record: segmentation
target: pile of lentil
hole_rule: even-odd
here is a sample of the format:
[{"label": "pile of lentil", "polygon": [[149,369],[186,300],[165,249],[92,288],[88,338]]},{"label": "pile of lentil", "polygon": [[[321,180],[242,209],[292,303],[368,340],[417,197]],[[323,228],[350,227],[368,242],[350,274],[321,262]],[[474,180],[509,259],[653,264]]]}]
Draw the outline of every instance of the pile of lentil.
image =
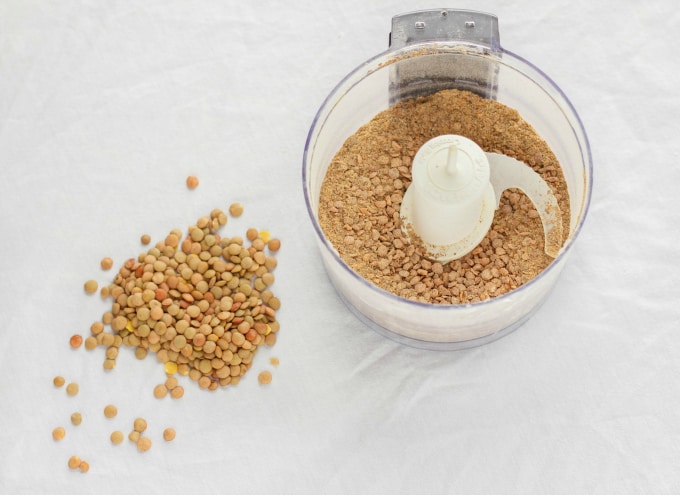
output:
[{"label": "pile of lentil", "polygon": [[[190,226],[184,239],[180,229],[174,229],[161,241],[135,258],[128,259],[119,270],[112,283],[102,288],[101,296],[113,300],[111,310],[91,326],[92,335],[85,339],[85,348],[92,349],[98,345],[106,347],[105,369],[114,369],[120,345],[136,348],[135,355],[142,360],[150,350],[164,366],[167,374],[187,375],[203,389],[215,390],[220,386],[235,385],[251,366],[254,355],[260,345],[274,345],[279,328],[275,315],[281,304],[269,288],[275,281],[273,272],[278,262],[273,255],[280,247],[279,239],[271,239],[266,231],[248,229],[245,241],[241,236],[221,237],[217,231],[227,223],[227,214],[216,208],[207,216],[199,218],[195,225]],[[230,210],[239,216],[243,209],[234,204]],[[111,332],[104,332],[105,326],[110,324]]]},{"label": "pile of lentil", "polygon": [[346,140],[329,165],[321,188],[318,215],[320,226],[343,260],[359,275],[383,289],[407,299],[436,304],[453,304],[477,302],[501,295],[517,288],[539,274],[552,260],[544,251],[543,229],[538,213],[529,199],[521,191],[512,189],[504,192],[490,229],[483,241],[468,255],[444,264],[430,260],[418,242],[411,243],[403,232],[399,213],[403,195],[411,182],[411,163],[418,149],[428,140],[443,134],[461,135],[474,141],[485,151],[508,155],[529,165],[550,185],[561,209],[564,228],[563,241],[569,236],[569,200],[567,188],[560,164],[546,143],[516,110],[466,91],[445,90],[431,95],[402,101],[377,115]]}]

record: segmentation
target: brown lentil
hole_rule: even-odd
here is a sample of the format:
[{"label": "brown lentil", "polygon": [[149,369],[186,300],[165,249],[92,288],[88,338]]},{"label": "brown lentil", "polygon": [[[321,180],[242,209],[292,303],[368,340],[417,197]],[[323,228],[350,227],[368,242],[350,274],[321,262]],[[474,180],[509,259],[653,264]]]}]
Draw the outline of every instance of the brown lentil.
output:
[{"label": "brown lentil", "polygon": [[91,294],[95,293],[98,289],[98,283],[94,280],[89,280],[84,283],[84,289],[87,294]]},{"label": "brown lentil", "polygon": [[141,437],[137,442],[137,447],[140,452],[144,452],[148,451],[151,447],[152,443],[150,439],[147,437]]},{"label": "brown lentil", "polygon": [[[482,301],[514,290],[540,273],[553,260],[543,252],[543,229],[532,203],[523,193],[512,189],[503,193],[490,230],[480,244],[469,254],[445,264],[433,262],[427,258],[420,245],[409,243],[402,231],[399,213],[403,194],[410,184],[412,160],[419,148],[431,138],[445,134],[458,134],[473,140],[485,151],[510,155],[532,167],[554,189],[563,217],[563,225],[569,225],[569,198],[562,170],[554,154],[530,125],[514,110],[496,101],[485,99],[465,91],[445,90],[428,96],[402,101],[379,114],[347,139],[330,164],[321,188],[319,204],[319,222],[326,236],[338,251],[343,260],[358,274],[370,282],[403,298],[436,304],[456,304]],[[570,234],[565,228],[564,239]]]},{"label": "brown lentil", "polygon": [[146,234],[143,234],[140,239],[140,241],[143,245],[147,245],[150,244],[151,240],[151,239],[150,235]]},{"label": "brown lentil", "polygon": [[74,470],[79,468],[82,462],[80,458],[78,456],[74,455],[69,458],[68,463],[69,468]]},{"label": "brown lentil", "polygon": [[240,203],[232,203],[229,207],[229,214],[233,217],[238,217],[242,215],[244,210],[243,205]]},{"label": "brown lentil", "polygon": [[78,466],[80,471],[83,473],[87,473],[89,471],[90,467],[88,462],[86,461],[81,461],[80,465]]},{"label": "brown lentil", "polygon": [[173,428],[167,427],[169,428],[165,428],[163,432],[163,436],[164,440],[168,442],[174,440],[176,436],[176,432]]},{"label": "brown lentil", "polygon": [[110,405],[105,406],[104,411],[104,416],[109,419],[114,418],[117,414],[117,407],[114,405],[108,404]]},{"label": "brown lentil", "polygon": [[73,334],[70,338],[69,342],[71,347],[75,349],[79,348],[82,344],[83,340],[82,336],[78,334]]},{"label": "brown lentil", "polygon": [[110,438],[111,442],[115,445],[118,445],[122,443],[124,439],[124,435],[121,431],[117,430],[111,433]]},{"label": "brown lentil", "polygon": [[55,376],[53,380],[53,383],[55,387],[62,387],[65,383],[65,379],[61,376]]},{"label": "brown lentil", "polygon": [[180,385],[176,386],[178,387],[173,388],[170,392],[171,397],[175,399],[178,399],[183,397],[184,393],[184,388]]},{"label": "brown lentil", "polygon": [[167,387],[163,384],[160,384],[155,386],[153,393],[155,398],[159,399],[163,398],[167,395],[168,391]]},{"label": "brown lentil", "polygon": [[77,395],[79,391],[79,387],[77,383],[74,382],[67,384],[66,391],[69,396],[73,396]]},{"label": "brown lentil", "polygon": [[137,431],[141,433],[145,431],[147,427],[147,423],[145,419],[141,418],[136,418],[133,423],[134,431]]},{"label": "brown lentil", "polygon": [[186,179],[186,184],[188,188],[193,190],[194,189],[199,185],[199,179],[195,176],[188,176]]},{"label": "brown lentil", "polygon": [[81,413],[77,412],[73,412],[75,413],[72,413],[70,418],[72,424],[77,426],[81,424],[82,422],[82,417]]},{"label": "brown lentil", "polygon": [[128,439],[132,442],[136,443],[140,440],[141,436],[140,432],[133,430],[128,435]]},{"label": "brown lentil", "polygon": [[63,427],[56,427],[52,432],[53,439],[56,441],[60,441],[61,440],[65,437],[66,431]]},{"label": "brown lentil", "polygon": [[264,370],[259,373],[258,378],[259,383],[264,385],[269,384],[272,380],[272,375],[270,371]]},{"label": "brown lentil", "polygon": [[113,265],[113,259],[109,257],[105,257],[100,261],[100,265],[103,270],[107,270],[111,269]]}]

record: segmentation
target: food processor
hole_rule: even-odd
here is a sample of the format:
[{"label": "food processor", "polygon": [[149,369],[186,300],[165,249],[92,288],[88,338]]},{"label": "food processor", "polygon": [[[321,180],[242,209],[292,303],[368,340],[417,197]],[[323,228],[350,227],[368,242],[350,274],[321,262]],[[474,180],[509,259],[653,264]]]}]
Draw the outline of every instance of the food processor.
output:
[{"label": "food processor", "polygon": [[[497,17],[489,13],[451,9],[435,9],[396,15],[392,20],[388,49],[360,65],[339,82],[320,107],[309,130],[303,157],[303,187],[306,204],[327,274],[346,306],[363,322],[386,337],[414,347],[439,350],[468,348],[493,341],[520,327],[544,302],[558,279],[587,216],[592,191],[592,160],[587,136],[578,115],[564,93],[545,73],[524,59],[501,47]],[[413,179],[404,196],[400,213],[402,229],[409,240],[422,244],[432,259],[445,263],[471,252],[486,235],[503,191],[513,187],[525,193],[536,209],[543,224],[545,251],[553,261],[535,277],[507,293],[482,301],[463,304],[432,304],[403,298],[381,288],[360,276],[344,261],[319,224],[320,191],[328,166],[347,138],[377,114],[402,101],[429,95],[447,89],[467,91],[515,109],[547,144],[561,165],[569,196],[569,225],[562,225],[559,207],[550,186],[530,167],[512,157],[484,151],[471,140],[454,134],[435,137],[419,149],[412,163]],[[563,231],[569,233],[563,243]]]}]

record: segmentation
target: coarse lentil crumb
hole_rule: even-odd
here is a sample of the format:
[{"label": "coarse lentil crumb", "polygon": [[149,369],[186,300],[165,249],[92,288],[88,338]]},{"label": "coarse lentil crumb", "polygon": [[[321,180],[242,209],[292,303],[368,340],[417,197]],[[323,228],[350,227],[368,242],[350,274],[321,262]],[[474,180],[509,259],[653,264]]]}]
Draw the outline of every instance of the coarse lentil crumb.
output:
[{"label": "coarse lentil crumb", "polygon": [[174,429],[170,427],[164,429],[163,433],[163,437],[165,441],[169,442],[175,439],[176,435],[176,433]]},{"label": "coarse lentil crumb", "polygon": [[[532,167],[553,189],[562,213],[563,225],[569,226],[569,197],[561,167],[546,143],[516,111],[496,101],[485,99],[466,91],[445,90],[431,95],[402,101],[377,115],[348,138],[330,163],[321,188],[318,215],[320,226],[343,260],[360,276],[378,286],[403,298],[435,304],[453,304],[477,302],[501,295],[520,287],[540,273],[553,260],[544,253],[543,227],[531,201],[518,190],[511,189],[504,192],[490,229],[486,236],[472,252],[459,259],[444,264],[429,260],[421,245],[409,243],[401,228],[400,209],[403,195],[410,183],[412,160],[419,148],[431,138],[445,134],[458,134],[473,140],[484,150],[514,157]],[[568,229],[564,229],[564,240],[569,236]]]},{"label": "coarse lentil crumb", "polygon": [[59,441],[63,439],[65,437],[66,431],[63,427],[56,427],[52,432],[52,436],[55,441]]},{"label": "coarse lentil crumb", "polygon": [[84,289],[87,294],[91,294],[95,293],[98,289],[98,283],[94,280],[87,280],[84,284]]},{"label": "coarse lentil crumb", "polygon": [[279,359],[276,357],[271,357],[270,360],[270,364],[272,364],[274,366],[278,366],[280,363]]}]

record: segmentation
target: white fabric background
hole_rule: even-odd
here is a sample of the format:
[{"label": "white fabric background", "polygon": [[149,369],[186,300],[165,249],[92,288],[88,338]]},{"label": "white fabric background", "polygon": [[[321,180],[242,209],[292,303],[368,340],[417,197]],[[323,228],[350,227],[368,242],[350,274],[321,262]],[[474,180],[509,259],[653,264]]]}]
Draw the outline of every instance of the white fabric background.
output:
[{"label": "white fabric background", "polygon": [[[453,6],[492,12],[499,16],[502,46],[545,70],[567,94],[586,125],[594,155],[595,187],[589,218],[552,296],[536,315],[518,331],[490,345],[460,352],[426,352],[394,344],[365,327],[340,303],[323,270],[302,196],[301,161],[307,130],[322,100],[348,71],[386,48],[391,15],[438,6],[424,0],[253,2],[2,0],[0,4],[0,461],[0,494],[214,493],[281,494],[400,493],[672,494],[680,492],[680,287],[678,282],[680,151],[677,38],[680,14],[671,0],[605,2],[525,0],[458,2]],[[275,288],[282,301],[280,342],[258,354],[253,368],[239,386],[206,394],[186,379],[183,401],[155,400],[150,392],[164,374],[153,358],[138,362],[127,349],[111,374],[101,370],[102,351],[70,350],[67,339],[74,332],[84,333],[107,307],[97,296],[85,297],[81,284],[90,277],[105,283],[114,273],[99,270],[99,259],[110,255],[118,264],[141,251],[139,236],[146,232],[156,239],[233,200],[243,202],[247,212],[225,231],[241,235],[249,225],[268,230],[283,240]],[[128,443],[113,448],[107,437],[114,428],[128,431],[135,416],[145,416],[154,447],[142,455]],[[81,393],[73,399],[50,383],[56,373],[81,383]],[[76,453],[92,464],[88,475],[68,471],[65,461]],[[69,429],[65,441],[53,443],[50,431],[60,423]],[[159,434],[169,424],[177,429],[177,440],[165,445]],[[109,402],[118,405],[119,417],[106,421],[100,411]],[[197,191],[189,192],[182,181],[191,173],[203,180]],[[273,368],[273,384],[261,388],[256,373]],[[67,420],[74,409],[83,412],[84,422],[77,430]],[[268,365],[270,355],[281,359],[278,369]]]}]

